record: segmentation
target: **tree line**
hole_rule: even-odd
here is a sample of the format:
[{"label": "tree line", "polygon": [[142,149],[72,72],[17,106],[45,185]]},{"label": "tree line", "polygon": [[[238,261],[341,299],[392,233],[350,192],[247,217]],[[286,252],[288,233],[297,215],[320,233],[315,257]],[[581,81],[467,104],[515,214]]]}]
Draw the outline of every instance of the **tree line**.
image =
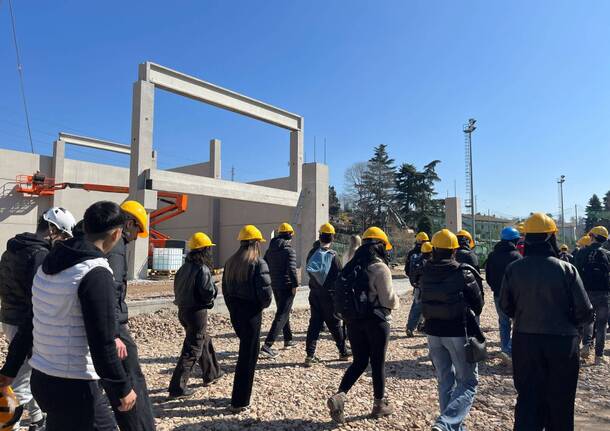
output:
[{"label": "tree line", "polygon": [[596,193],[591,197],[585,210],[585,231],[589,231],[592,227],[600,225],[604,226],[610,230],[610,190],[604,196],[602,201]]}]

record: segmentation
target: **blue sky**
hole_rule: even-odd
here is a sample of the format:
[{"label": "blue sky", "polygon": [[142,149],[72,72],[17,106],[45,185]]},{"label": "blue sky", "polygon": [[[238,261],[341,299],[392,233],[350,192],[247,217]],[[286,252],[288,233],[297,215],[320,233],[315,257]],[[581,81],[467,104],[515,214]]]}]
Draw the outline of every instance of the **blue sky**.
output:
[{"label": "blue sky", "polygon": [[[371,156],[373,146],[386,143],[393,159],[422,166],[433,159],[441,159],[439,194],[463,194],[465,182],[463,124],[471,115],[479,120],[474,140],[475,185],[480,211],[506,215],[522,215],[534,210],[558,212],[557,178],[564,173],[567,216],[572,215],[575,203],[581,212],[592,193],[604,194],[610,187],[607,174],[610,146],[610,2],[536,1],[267,1],[30,2],[13,0],[36,152],[50,154],[55,134],[66,131],[128,143],[130,138],[132,84],[137,76],[137,63],[151,60],[305,116],[306,161],[313,161],[314,135],[317,142],[317,158],[320,162],[325,138],[332,183],[342,189],[344,169]],[[223,176],[228,178],[233,165],[238,182],[277,177],[288,174],[288,133],[283,130],[157,90],[154,143],[161,168],[207,160],[207,143],[212,137],[223,140]],[[30,151],[19,93],[7,1],[0,3],[0,147]],[[71,148],[68,157],[99,161],[100,154]],[[125,156],[103,156],[113,163],[128,164]]]}]

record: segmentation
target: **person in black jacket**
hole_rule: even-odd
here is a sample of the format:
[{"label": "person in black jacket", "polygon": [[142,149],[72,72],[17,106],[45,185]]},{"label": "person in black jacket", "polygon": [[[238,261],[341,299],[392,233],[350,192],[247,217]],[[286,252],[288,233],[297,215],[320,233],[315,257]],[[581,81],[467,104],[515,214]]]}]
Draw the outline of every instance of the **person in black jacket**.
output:
[{"label": "person in black jacket", "polygon": [[513,381],[518,394],[515,410],[514,430],[574,430],[574,404],[579,371],[579,327],[591,320],[593,311],[577,270],[573,265],[558,259],[558,249],[556,237],[557,228],[553,220],[544,213],[534,213],[526,222],[525,257],[509,265],[505,273],[500,294],[500,307],[506,315],[512,318],[514,323],[512,347],[513,358]]},{"label": "person in black jacket", "polygon": [[456,235],[459,243],[459,247],[456,252],[456,256],[455,257],[458,263],[462,263],[467,264],[471,266],[480,272],[479,262],[478,257],[474,251],[475,245],[474,240],[471,235],[468,231],[461,229],[463,230],[458,231]]},{"label": "person in black jacket", "polygon": [[[0,320],[2,324],[2,329],[9,343],[15,336],[20,325],[31,318],[32,312],[31,290],[34,277],[38,269],[48,254],[54,242],[68,239],[72,234],[72,225],[75,221],[70,212],[62,208],[56,207],[48,210],[39,220],[35,233],[25,233],[19,234],[7,241],[7,247],[0,260]],[[30,386],[31,368],[26,360],[20,368],[12,384],[12,388],[21,408],[25,408],[29,411],[30,424],[29,431],[35,431],[44,427],[44,417],[40,408],[32,396]],[[19,421],[13,427],[19,429]]]},{"label": "person in black jacket", "polygon": [[501,350],[502,358],[507,366],[511,365],[512,348],[511,337],[511,320],[501,309],[499,305],[499,300],[503,277],[507,267],[513,262],[523,258],[517,248],[517,244],[520,239],[520,234],[518,230],[513,227],[505,227],[501,233],[501,241],[495,245],[494,249],[488,256],[485,269],[486,279],[494,295],[494,302],[498,316]]},{"label": "person in black jacket", "polygon": [[[138,396],[137,401],[137,408],[126,412],[114,408],[115,417],[121,431],[154,431],[156,428],[152,406],[149,396],[146,380],[141,368],[137,346],[131,335],[128,324],[128,308],[126,304],[127,286],[127,252],[128,244],[140,238],[148,238],[148,216],[143,206],[137,201],[129,200],[122,203],[120,207],[126,220],[123,229],[122,238],[108,254],[107,259],[112,269],[115,282],[115,304],[116,308],[115,319],[116,334],[115,341],[118,354],[126,373],[130,379]],[[102,378],[102,385],[107,390],[108,383]]]},{"label": "person in black jacket", "polygon": [[283,331],[284,348],[293,348],[295,344],[290,326],[290,315],[298,283],[296,263],[296,253],[290,244],[295,231],[289,223],[282,223],[278,230],[278,236],[272,239],[263,259],[268,263],[273,293],[276,304],[276,311],[275,316],[261,351],[262,356],[268,358],[274,358],[279,355],[272,347],[280,332]]},{"label": "person in black jacket", "polygon": [[430,242],[425,242],[421,247],[421,254],[413,264],[410,272],[409,279],[410,283],[413,287],[413,301],[408,315],[406,329],[406,335],[410,338],[414,337],[414,331],[418,328],[423,331],[423,326],[420,326],[422,322],[421,315],[421,296],[420,281],[423,274],[424,267],[431,259],[433,247]]},{"label": "person in black jacket", "polygon": [[595,364],[605,363],[604,354],[606,334],[606,329],[608,321],[608,303],[610,291],[610,252],[602,247],[608,238],[608,230],[602,226],[596,226],[590,232],[591,244],[579,252],[576,257],[576,266],[579,271],[589,299],[594,308],[595,319],[584,327],[583,335],[581,357],[584,363],[589,360],[595,332]]},{"label": "person in black jacket", "polygon": [[413,257],[421,254],[421,247],[423,243],[429,241],[429,237],[427,233],[422,231],[417,234],[415,238],[415,244],[413,248],[408,252],[406,257],[404,271],[406,276],[410,278],[410,274],[412,263]]},{"label": "person in black jacket", "polygon": [[104,256],[121,237],[124,218],[117,204],[110,202],[97,202],[86,210],[84,217],[87,234],[85,238],[75,238],[55,245],[34,278],[32,290],[33,318],[22,324],[10,345],[6,361],[0,373],[0,387],[9,384],[30,351],[34,352],[29,362],[33,369],[31,382],[33,395],[47,415],[46,431],[91,431],[101,429],[98,425],[99,413],[110,416],[110,411],[97,411],[102,396],[98,383],[100,377],[110,382],[106,390],[113,406],[122,411],[133,409],[137,397],[117,355],[114,341],[115,333],[114,285],[110,268]]},{"label": "person in black jacket", "polygon": [[457,237],[447,229],[443,229],[433,235],[432,244],[434,248],[432,259],[424,268],[420,283],[422,307],[422,313],[425,319],[425,331],[428,338],[429,352],[436,374],[438,384],[440,413],[431,429],[436,431],[461,430],[463,422],[468,414],[473,403],[478,383],[478,364],[467,362],[465,346],[466,336],[477,337],[480,341],[484,339],[475,317],[480,315],[484,303],[473,267],[465,267],[456,261],[455,254],[459,246]]},{"label": "person in black jacket", "polygon": [[574,255],[569,253],[569,248],[566,244],[562,244],[560,248],[559,258],[565,261],[573,264],[574,262]]},{"label": "person in black jacket", "polygon": [[[334,239],[334,228],[329,222],[321,226],[319,233],[319,240],[315,242],[306,259],[308,269],[316,272],[309,274],[309,289],[310,318],[307,333],[305,366],[309,367],[321,361],[315,355],[317,343],[323,323],[327,326],[335,342],[339,352],[339,360],[348,360],[351,354],[346,347],[346,342],[340,319],[335,316],[332,297],[334,286],[342,268],[341,262],[336,253],[331,247]],[[308,265],[314,255],[317,256],[315,265]],[[327,253],[330,259],[324,259]]]},{"label": "person in black jacket", "polygon": [[174,282],[175,303],[178,307],[178,318],[186,333],[181,354],[172,376],[169,386],[169,398],[181,398],[190,396],[195,392],[187,387],[188,381],[194,365],[198,362],[202,371],[203,385],[208,386],[214,383],[224,375],[218,363],[211,338],[207,332],[207,310],[212,308],[217,294],[217,289],[210,270],[211,262],[211,247],[215,246],[205,233],[197,232],[189,239],[189,247],[190,251],[185,262],[176,274]]},{"label": "person in black jacket", "polygon": [[262,311],[270,305],[272,296],[271,281],[267,264],[260,256],[260,248],[259,243],[264,240],[260,231],[254,225],[247,225],[242,228],[238,236],[240,247],[236,253],[232,255],[226,263],[224,269],[222,285],[223,294],[230,316],[233,327],[240,341],[238,357],[235,371],[230,410],[234,413],[239,413],[249,408],[255,371],[259,353],[260,346],[259,342],[262,318]]}]

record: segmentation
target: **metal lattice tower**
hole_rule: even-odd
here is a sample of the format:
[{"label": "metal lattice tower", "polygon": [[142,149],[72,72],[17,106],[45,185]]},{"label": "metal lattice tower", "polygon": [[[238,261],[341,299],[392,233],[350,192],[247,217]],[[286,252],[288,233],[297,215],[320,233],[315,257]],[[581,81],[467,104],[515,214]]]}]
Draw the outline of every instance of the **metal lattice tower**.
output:
[{"label": "metal lattice tower", "polygon": [[466,192],[465,207],[470,209],[471,219],[471,233],[474,239],[476,236],[475,208],[476,204],[474,194],[472,147],[472,132],[477,129],[475,125],[476,121],[474,118],[469,118],[468,124],[464,125],[463,130],[465,138],[465,162],[466,184]]}]

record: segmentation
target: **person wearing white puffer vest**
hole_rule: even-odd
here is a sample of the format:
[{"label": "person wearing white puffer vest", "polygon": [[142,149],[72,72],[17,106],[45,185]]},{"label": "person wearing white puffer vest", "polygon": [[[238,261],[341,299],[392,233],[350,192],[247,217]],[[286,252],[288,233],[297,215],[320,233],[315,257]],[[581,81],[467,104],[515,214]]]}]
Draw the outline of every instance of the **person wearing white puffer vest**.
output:
[{"label": "person wearing white puffer vest", "polygon": [[16,370],[31,349],[32,355],[29,362],[33,370],[31,381],[32,393],[42,409],[47,413],[47,431],[91,431],[100,429],[98,422],[101,393],[98,381],[102,378],[111,383],[106,390],[111,403],[121,411],[128,411],[136,404],[136,395],[119,359],[115,345],[115,286],[110,266],[104,256],[121,237],[125,218],[117,204],[103,200],[94,204],[87,209],[84,216],[85,237],[72,239],[55,245],[35,275],[32,289],[33,321],[28,325],[22,325],[11,343],[5,364],[0,373],[0,387],[10,384]]}]

